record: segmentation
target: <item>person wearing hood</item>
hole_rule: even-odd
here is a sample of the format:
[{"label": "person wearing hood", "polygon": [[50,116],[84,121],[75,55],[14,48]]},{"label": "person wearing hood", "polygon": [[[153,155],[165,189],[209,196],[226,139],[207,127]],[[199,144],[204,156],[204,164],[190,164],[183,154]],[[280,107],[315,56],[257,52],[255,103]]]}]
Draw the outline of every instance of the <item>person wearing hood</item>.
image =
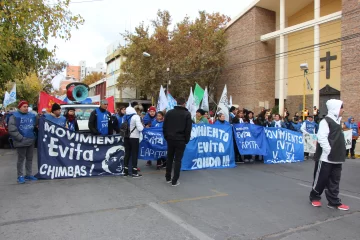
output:
[{"label": "person wearing hood", "polygon": [[271,127],[282,128],[286,128],[285,124],[284,123],[280,118],[280,115],[279,114],[275,114],[275,118],[271,125]]},{"label": "person wearing hood", "polygon": [[[317,124],[313,121],[313,117],[308,115],[307,120],[305,120],[301,126],[300,130],[303,134],[307,135],[308,134],[316,134],[317,130]],[[304,152],[305,161],[306,159],[307,161],[309,157],[309,153],[308,152]]]},{"label": "person wearing hood", "polygon": [[209,123],[208,119],[203,115],[205,115],[205,111],[202,109],[198,109],[196,112],[196,124],[209,124]]},{"label": "person wearing hood", "polygon": [[[18,105],[18,111],[13,113],[10,117],[8,127],[9,135],[12,137],[14,146],[17,150],[18,159],[17,160],[17,179],[18,183],[23,184],[27,180],[33,181],[38,180],[32,174],[32,164],[34,145],[36,137],[34,131],[37,125],[36,120],[36,115],[28,111],[28,107],[29,105],[27,101],[21,100]],[[25,165],[26,175],[23,174],[24,163],[25,161]]]},{"label": "person wearing hood", "polygon": [[92,135],[101,135],[103,136],[108,135],[112,135],[114,132],[114,130],[119,133],[117,121],[112,117],[110,112],[108,110],[107,112],[108,105],[108,101],[105,99],[100,101],[100,106],[91,112],[88,124],[88,127]]},{"label": "person wearing hood", "polygon": [[342,165],[345,161],[345,157],[346,145],[341,125],[341,117],[344,111],[343,108],[343,102],[340,100],[330,99],[326,103],[328,114],[320,123],[317,135],[318,141],[316,151],[314,156],[315,164],[313,186],[309,196],[312,206],[317,207],[321,207],[321,196],[325,188],[326,188],[325,194],[328,201],[328,207],[331,208],[345,211],[349,210],[349,206],[342,204],[341,200],[339,197],[339,186],[341,177]]},{"label": "person wearing hood", "polygon": [[143,176],[138,173],[138,167],[137,169],[138,161],[139,143],[140,133],[143,131],[144,127],[139,116],[134,108],[130,106],[126,108],[126,114],[123,119],[123,122],[127,122],[128,124],[129,136],[125,136],[124,141],[125,152],[124,163],[124,176],[129,176],[129,161],[131,156],[132,173],[131,177],[136,178]]},{"label": "person wearing hood", "polygon": [[219,113],[218,116],[218,120],[215,120],[217,121],[213,124],[216,125],[227,125],[231,124],[229,122],[225,120],[225,115],[223,113]]},{"label": "person wearing hood", "polygon": [[144,116],[143,121],[143,122],[146,128],[147,127],[151,127],[152,124],[155,120],[156,122],[156,108],[153,106],[152,106],[148,109],[148,113]]},{"label": "person wearing hood", "polygon": [[66,118],[65,117],[61,115],[61,108],[59,104],[55,103],[52,106],[50,115],[49,113],[44,115],[45,118],[53,123],[65,128],[67,128],[66,122]]},{"label": "person wearing hood", "polygon": [[65,113],[66,122],[66,126],[67,126],[69,130],[74,131],[79,131],[79,128],[75,113],[75,109],[74,107],[70,107],[66,110],[68,111]]},{"label": "person wearing hood", "polygon": [[[353,117],[349,117],[347,122],[345,122],[345,126],[344,130],[352,130],[352,145],[350,150],[350,154],[352,159],[355,159],[355,154],[356,142],[359,136],[360,130],[358,123],[356,123]],[[348,158],[349,153],[349,149],[347,149],[346,151],[346,155]]]}]

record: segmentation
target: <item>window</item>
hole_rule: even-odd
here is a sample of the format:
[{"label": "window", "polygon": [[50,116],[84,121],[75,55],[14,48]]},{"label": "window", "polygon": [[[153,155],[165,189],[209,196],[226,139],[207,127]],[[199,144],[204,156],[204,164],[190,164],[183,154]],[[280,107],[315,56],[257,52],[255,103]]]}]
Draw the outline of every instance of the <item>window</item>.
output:
[{"label": "window", "polygon": [[[93,106],[83,106],[75,107],[75,114],[77,118],[77,120],[89,120],[91,112],[94,110],[95,110],[96,106],[95,105]],[[66,114],[64,113],[66,112],[68,107],[66,107],[61,109],[62,114]]]}]

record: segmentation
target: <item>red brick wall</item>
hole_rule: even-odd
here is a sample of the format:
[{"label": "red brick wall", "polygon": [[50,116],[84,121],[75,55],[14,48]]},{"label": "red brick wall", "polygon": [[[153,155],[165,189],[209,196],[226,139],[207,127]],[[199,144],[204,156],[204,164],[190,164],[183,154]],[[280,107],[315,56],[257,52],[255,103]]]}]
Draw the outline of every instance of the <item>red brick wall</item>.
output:
[{"label": "red brick wall", "polygon": [[81,70],[80,66],[67,66],[66,71],[66,76],[69,77],[67,76],[73,77],[77,80],[79,81],[80,79],[80,70]]},{"label": "red brick wall", "polygon": [[[347,119],[350,115],[354,117],[356,121],[360,122],[360,52],[360,37],[358,36],[354,38],[349,40],[342,41],[342,58],[341,81],[341,98],[344,102],[344,106],[345,114],[343,119]],[[342,12],[343,16],[342,21],[342,38],[356,34],[360,34],[360,5],[359,0],[342,0]]]},{"label": "red brick wall", "polygon": [[264,43],[259,41],[261,35],[271,32],[276,31],[276,13],[272,11],[257,7],[254,7],[244,15],[226,30],[227,38],[227,44],[225,52],[225,57],[226,61],[225,66],[217,86],[217,98],[219,99],[223,90],[224,85],[227,84],[228,96],[232,95],[234,104],[238,104],[242,108],[246,108],[255,112],[260,111],[259,102],[263,102],[268,101],[270,109],[275,103],[275,59],[274,55],[276,51],[275,39]]}]

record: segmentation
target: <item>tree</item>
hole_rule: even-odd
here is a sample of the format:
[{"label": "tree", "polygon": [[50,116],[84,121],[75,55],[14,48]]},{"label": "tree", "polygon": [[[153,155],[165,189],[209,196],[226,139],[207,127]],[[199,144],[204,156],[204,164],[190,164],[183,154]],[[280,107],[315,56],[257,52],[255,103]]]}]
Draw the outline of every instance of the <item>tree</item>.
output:
[{"label": "tree", "polygon": [[[218,13],[209,14],[203,11],[201,11],[196,19],[192,21],[189,17],[185,17],[182,21],[176,24],[173,30],[169,30],[171,23],[171,17],[169,11],[158,11],[156,19],[151,22],[154,31],[151,35],[150,28],[143,23],[136,27],[133,34],[127,32],[122,36],[130,43],[122,49],[122,54],[126,56],[126,60],[121,67],[122,72],[118,79],[118,87],[133,87],[151,94],[156,97],[161,84],[166,85],[167,79],[171,80],[170,91],[173,95],[180,96],[187,96],[190,88],[197,82],[203,87],[207,86],[209,90],[214,90],[215,83],[224,64],[224,48],[226,44],[225,31],[225,27],[230,19],[226,16]],[[150,53],[151,57],[145,58],[142,54],[144,51]]]},{"label": "tree", "polygon": [[40,70],[41,68],[45,68],[51,60],[55,52],[56,46],[52,49],[48,49],[46,46],[50,37],[68,40],[71,36],[70,32],[72,28],[76,28],[84,22],[81,16],[72,14],[68,9],[70,0],[60,0],[49,3],[45,0],[23,0],[19,1],[11,0],[0,0],[0,72],[0,89],[9,81],[14,81],[17,79],[25,79],[25,75],[29,75]]},{"label": "tree", "polygon": [[68,63],[64,61],[59,61],[55,59],[51,59],[53,60],[50,60],[46,67],[42,68],[38,73],[39,79],[41,80],[42,86],[42,90],[49,94],[53,92],[54,90],[52,82],[53,78],[60,74],[68,65]]},{"label": "tree", "polygon": [[106,75],[104,73],[100,72],[94,72],[90,74],[85,77],[83,81],[84,84],[90,85],[106,77]]}]

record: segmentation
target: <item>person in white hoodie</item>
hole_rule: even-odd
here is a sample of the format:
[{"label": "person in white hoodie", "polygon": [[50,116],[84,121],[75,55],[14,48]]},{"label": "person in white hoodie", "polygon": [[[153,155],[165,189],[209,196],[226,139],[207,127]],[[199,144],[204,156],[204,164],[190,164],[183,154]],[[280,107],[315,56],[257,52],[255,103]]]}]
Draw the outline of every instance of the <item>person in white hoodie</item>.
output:
[{"label": "person in white hoodie", "polygon": [[128,122],[128,128],[130,132],[129,136],[125,136],[124,143],[125,148],[124,167],[124,176],[128,176],[129,174],[129,164],[130,156],[132,159],[132,177],[134,178],[138,178],[142,176],[142,175],[138,173],[137,165],[138,163],[139,140],[140,136],[140,132],[142,132],[144,128],[139,115],[137,115],[136,111],[132,106],[131,108],[130,106],[126,108],[126,114],[123,120],[124,122]]},{"label": "person in white hoodie", "polygon": [[320,123],[317,135],[318,140],[316,152],[314,156],[315,163],[314,176],[314,180],[310,196],[310,200],[313,207],[321,207],[321,195],[325,189],[325,194],[328,201],[328,207],[345,211],[349,210],[349,206],[342,204],[341,200],[339,197],[339,186],[341,177],[342,163],[345,162],[345,155],[346,145],[341,125],[341,117],[343,113],[343,101],[332,99],[327,101],[326,105],[328,110],[328,114]]}]

